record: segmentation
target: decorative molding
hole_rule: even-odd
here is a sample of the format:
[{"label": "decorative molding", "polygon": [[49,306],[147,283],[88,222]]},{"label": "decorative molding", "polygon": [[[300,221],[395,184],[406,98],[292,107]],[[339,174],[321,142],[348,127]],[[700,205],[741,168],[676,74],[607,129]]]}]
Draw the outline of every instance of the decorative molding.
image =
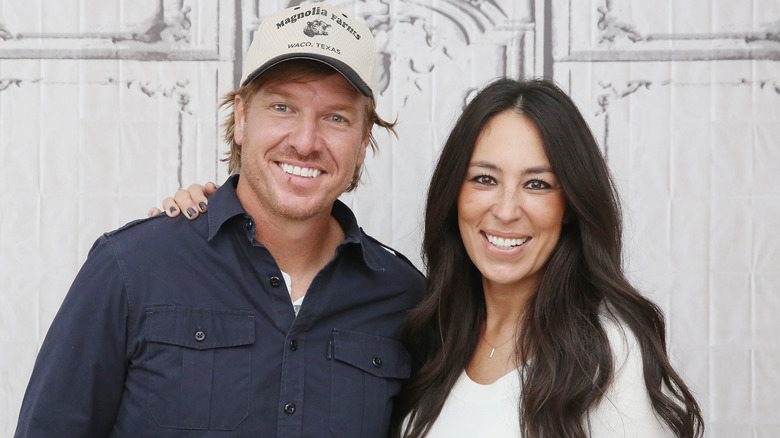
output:
[{"label": "decorative molding", "polygon": [[612,16],[608,3],[607,7],[598,6],[597,11],[599,14],[599,18],[597,22],[597,27],[600,31],[599,45],[606,42],[614,43],[617,38],[624,37],[633,42],[643,41],[644,37],[640,33],[636,31],[634,26],[623,22]]},{"label": "decorative molding", "polygon": [[[780,60],[780,18],[756,30],[732,32],[692,33],[655,33],[643,32],[627,20],[618,17],[613,8],[614,1],[608,0],[603,5],[596,8],[598,18],[595,23],[598,43],[604,49],[582,50],[572,50],[573,29],[571,25],[573,0],[568,1],[569,38],[567,54],[556,58],[555,62],[582,62],[653,61],[667,62],[672,61],[750,60]],[[655,43],[664,41],[688,42],[683,48],[666,49]],[[720,46],[713,47],[713,42],[721,42]],[[703,43],[698,48],[695,43],[699,41]]]},{"label": "decorative molding", "polygon": [[759,89],[771,92],[780,95],[780,81],[774,80],[750,80],[743,77],[736,81],[710,82],[686,82],[674,81],[669,79],[661,81],[643,80],[636,80],[628,81],[621,89],[609,82],[598,81],[598,85],[606,92],[598,95],[597,100],[599,108],[594,115],[598,116],[608,111],[609,106],[612,102],[622,99],[642,90],[650,90],[655,87],[662,86],[730,86],[735,87],[756,85]]},{"label": "decorative molding", "polygon": [[14,38],[13,34],[10,32],[4,23],[0,22],[0,40],[6,41]]},{"label": "decorative molding", "polygon": [[756,86],[760,89],[780,96],[780,81],[774,80],[750,80],[743,77],[736,81],[712,82],[685,82],[675,81],[668,79],[660,81],[644,80],[632,80],[627,82],[621,86],[617,86],[610,82],[605,82],[599,81],[598,84],[604,91],[596,97],[599,108],[594,114],[595,117],[604,116],[604,137],[602,146],[605,157],[608,162],[609,154],[609,129],[610,105],[615,102],[642,91],[650,92],[661,87],[678,86],[728,86],[733,87],[752,86]]},{"label": "decorative molding", "polygon": [[188,106],[190,99],[190,93],[188,92],[189,80],[177,81],[172,84],[153,83],[152,81],[142,80],[126,80],[120,81],[112,77],[109,77],[102,81],[81,81],[77,82],[57,81],[48,81],[42,78],[27,80],[16,78],[0,78],[0,92],[5,90],[13,85],[19,88],[26,83],[34,84],[65,85],[72,85],[76,86],[89,85],[94,85],[107,86],[114,85],[123,86],[129,90],[133,90],[145,95],[150,98],[161,97],[173,101],[176,105],[179,111],[188,115],[192,115],[192,112]]},{"label": "decorative molding", "polygon": [[108,40],[114,43],[125,41],[135,41],[146,44],[151,44],[161,42],[190,42],[189,31],[191,24],[189,14],[192,8],[183,6],[182,1],[178,1],[178,8],[164,7],[164,0],[159,0],[156,10],[148,18],[133,26],[131,30],[125,32],[103,33],[98,32],[86,33],[58,33],[36,32],[21,32],[14,34],[4,24],[0,23],[0,39],[7,41],[12,40],[34,39],[41,40],[49,39]]},{"label": "decorative molding", "polygon": [[[396,14],[391,16],[389,2],[378,0],[371,3],[384,5],[383,14],[377,14],[377,7],[366,8],[366,12],[360,16],[372,30],[378,42],[378,55],[381,63],[380,78],[380,94],[384,92],[392,81],[393,64],[398,62],[408,65],[406,81],[411,83],[420,91],[420,81],[435,70],[436,66],[433,62],[434,54],[438,54],[452,60],[454,52],[464,50],[473,44],[487,39],[507,52],[518,32],[522,35],[535,31],[531,9],[530,0],[525,2],[529,12],[524,20],[512,20],[496,0],[444,0],[433,5],[425,4],[411,0],[400,0],[395,2]],[[420,46],[427,48],[413,54],[394,50],[390,45],[390,32],[400,25],[406,25],[417,29]],[[458,32],[444,42],[441,38],[435,38],[431,14],[443,23],[447,23]],[[411,96],[403,96],[404,102]]]},{"label": "decorative molding", "polygon": [[[192,115],[191,111],[188,107],[190,100],[190,94],[186,91],[190,81],[177,81],[173,84],[168,85],[160,84],[154,84],[150,81],[140,81],[128,80],[123,82],[127,89],[132,89],[140,92],[151,98],[158,97],[162,97],[174,101],[177,105],[180,112],[188,115]],[[118,83],[114,78],[109,78],[105,84]]]},{"label": "decorative molding", "polygon": [[0,92],[4,91],[5,90],[14,84],[17,88],[21,88],[22,79],[12,78],[0,78]]},{"label": "decorative molding", "polygon": [[[510,4],[510,0],[441,0],[430,5],[418,0],[335,0],[332,4],[346,11],[353,11],[371,29],[377,44],[379,65],[379,94],[383,94],[391,83],[409,83],[417,90],[421,90],[421,82],[437,68],[433,60],[437,55],[454,60],[453,53],[463,50],[476,43],[486,40],[504,49],[505,53],[516,50],[520,53],[505,55],[504,61],[523,62],[523,46],[518,47],[516,38],[523,44],[530,44],[529,52],[533,50],[533,38],[524,39],[524,35],[535,32],[532,0],[514,1],[513,10],[521,10],[524,5],[528,16],[517,19],[508,16],[503,4]],[[421,50],[409,51],[397,51],[393,46],[392,32],[398,32],[398,27],[407,27],[411,31],[406,35],[415,38]],[[248,47],[255,30],[264,17],[254,16],[245,23],[244,47]],[[455,31],[444,42],[435,32],[431,17],[435,15],[437,22],[436,27],[449,26]],[[258,0],[250,0],[252,4],[244,9],[257,12],[260,8]],[[284,7],[300,6],[303,0],[290,0]],[[533,75],[533,66],[519,66],[519,70]],[[392,78],[393,74],[402,71],[406,78]],[[398,96],[405,103],[411,96]],[[393,65],[403,65],[403,69],[396,69]]]},{"label": "decorative molding", "polygon": [[52,85],[56,84],[82,86],[86,85],[109,86],[122,86],[151,98],[162,98],[172,101],[177,107],[176,115],[177,121],[176,129],[177,157],[177,180],[179,189],[183,187],[183,179],[184,117],[194,115],[188,106],[190,102],[189,81],[177,81],[171,84],[155,83],[145,80],[127,80],[119,81],[111,76],[101,81],[83,81],[77,82],[55,81],[47,81],[42,78],[27,80],[15,78],[0,78],[0,93],[12,86],[22,88],[25,83],[34,84],[40,83]]},{"label": "decorative molding", "polygon": [[747,44],[765,42],[780,43],[780,19],[768,24],[758,31],[698,33],[649,33],[645,35],[636,30],[635,26],[615,17],[611,9],[611,4],[609,0],[605,6],[600,6],[596,9],[600,16],[597,23],[597,28],[601,31],[599,40],[600,44],[614,43],[616,38],[624,37],[633,43],[667,40],[674,41],[699,40],[706,41],[729,40],[743,42]]},{"label": "decorative molding", "polygon": [[[653,81],[647,80],[634,80],[626,83],[626,85],[621,89],[616,88],[612,83],[598,82],[599,86],[607,92],[598,95],[597,102],[599,106],[599,110],[593,115],[598,116],[607,112],[609,105],[615,100],[619,100],[637,92],[642,89],[650,89],[650,85],[655,85]],[[660,83],[660,85],[668,85],[672,82],[667,80]]]},{"label": "decorative molding", "polygon": [[757,60],[780,61],[780,49],[749,48],[751,49],[714,49],[692,50],[588,50],[573,51],[569,54],[555,58],[554,62],[651,62],[706,61],[739,60]]},{"label": "decorative molding", "polygon": [[[32,32],[21,30],[12,30],[12,23],[0,23],[0,59],[112,59],[154,61],[196,61],[221,60],[217,41],[209,41],[207,46],[193,46],[191,13],[192,7],[184,4],[184,0],[158,0],[155,4],[155,9],[149,12],[147,18],[133,25],[129,29],[112,32]],[[206,23],[219,28],[219,2],[214,2],[214,12]],[[56,41],[56,44],[47,44],[46,41]]]}]

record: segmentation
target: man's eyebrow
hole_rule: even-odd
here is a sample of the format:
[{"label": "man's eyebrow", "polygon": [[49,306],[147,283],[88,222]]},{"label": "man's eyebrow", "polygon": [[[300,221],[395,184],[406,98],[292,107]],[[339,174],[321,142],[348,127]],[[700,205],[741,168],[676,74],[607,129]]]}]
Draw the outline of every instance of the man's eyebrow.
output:
[{"label": "man's eyebrow", "polygon": [[339,111],[349,111],[353,110],[357,111],[357,107],[355,105],[349,104],[331,103],[328,107],[334,110]]},{"label": "man's eyebrow", "polygon": [[[267,86],[264,90],[264,94],[268,95],[277,96],[284,98],[289,98],[294,97],[295,93],[288,92],[282,89],[277,88],[273,86]],[[330,102],[327,106],[330,109],[336,111],[344,111],[357,110],[356,105],[349,103]]]},{"label": "man's eyebrow", "polygon": [[277,87],[272,84],[269,84],[262,88],[262,93],[267,94],[288,95],[289,93],[284,92],[283,90]]}]

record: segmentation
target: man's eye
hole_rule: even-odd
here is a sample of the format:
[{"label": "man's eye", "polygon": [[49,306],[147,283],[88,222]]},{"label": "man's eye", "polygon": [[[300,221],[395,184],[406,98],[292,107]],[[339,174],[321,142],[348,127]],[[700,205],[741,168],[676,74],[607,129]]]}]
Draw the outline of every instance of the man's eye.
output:
[{"label": "man's eye", "polygon": [[285,112],[288,110],[288,106],[287,105],[279,104],[274,104],[273,107],[276,110],[281,112]]},{"label": "man's eye", "polygon": [[345,120],[342,116],[333,114],[330,119],[334,122],[341,123],[345,121]]}]

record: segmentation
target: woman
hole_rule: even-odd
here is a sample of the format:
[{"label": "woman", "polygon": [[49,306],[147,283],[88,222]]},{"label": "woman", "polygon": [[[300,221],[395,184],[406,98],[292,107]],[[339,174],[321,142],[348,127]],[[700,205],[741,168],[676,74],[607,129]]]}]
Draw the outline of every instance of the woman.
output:
[{"label": "woman", "polygon": [[[509,391],[514,405],[501,408],[514,419],[505,436],[552,437],[655,436],[699,436],[704,432],[700,410],[689,390],[670,364],[666,353],[664,319],[659,309],[630,285],[621,267],[621,217],[615,189],[606,164],[587,125],[571,99],[555,85],[544,80],[518,81],[502,78],[486,87],[468,104],[444,146],[428,192],[423,250],[428,272],[427,296],[408,318],[404,331],[408,340],[420,342],[421,367],[409,381],[397,405],[397,418],[406,418],[397,434],[406,437],[446,437],[470,423],[465,417],[480,407],[457,402],[457,390],[479,397],[479,391],[468,392],[469,383],[496,384]],[[491,427],[484,419],[479,427]]]},{"label": "woman", "polygon": [[550,81],[500,79],[487,86],[467,105],[445,144],[432,179],[427,201],[423,253],[429,276],[424,300],[410,315],[402,331],[420,366],[397,399],[393,435],[401,437],[611,437],[702,436],[704,426],[699,406],[667,358],[664,319],[657,306],[642,296],[626,279],[621,266],[621,218],[616,191],[605,162],[589,128],[570,98]]}]

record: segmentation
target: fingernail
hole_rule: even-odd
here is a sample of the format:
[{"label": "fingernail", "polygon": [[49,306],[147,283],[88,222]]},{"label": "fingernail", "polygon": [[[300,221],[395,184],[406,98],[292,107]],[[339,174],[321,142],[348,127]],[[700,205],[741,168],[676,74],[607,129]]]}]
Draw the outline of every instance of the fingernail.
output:
[{"label": "fingernail", "polygon": [[187,209],[187,212],[188,216],[192,217],[193,216],[196,214],[196,211],[192,208],[191,207]]},{"label": "fingernail", "polygon": [[200,209],[202,212],[206,212],[208,209],[208,207],[206,203],[204,202],[200,202],[199,205]]},{"label": "fingernail", "polygon": [[178,211],[176,207],[174,206],[172,206],[169,210],[172,214],[177,212]]}]

